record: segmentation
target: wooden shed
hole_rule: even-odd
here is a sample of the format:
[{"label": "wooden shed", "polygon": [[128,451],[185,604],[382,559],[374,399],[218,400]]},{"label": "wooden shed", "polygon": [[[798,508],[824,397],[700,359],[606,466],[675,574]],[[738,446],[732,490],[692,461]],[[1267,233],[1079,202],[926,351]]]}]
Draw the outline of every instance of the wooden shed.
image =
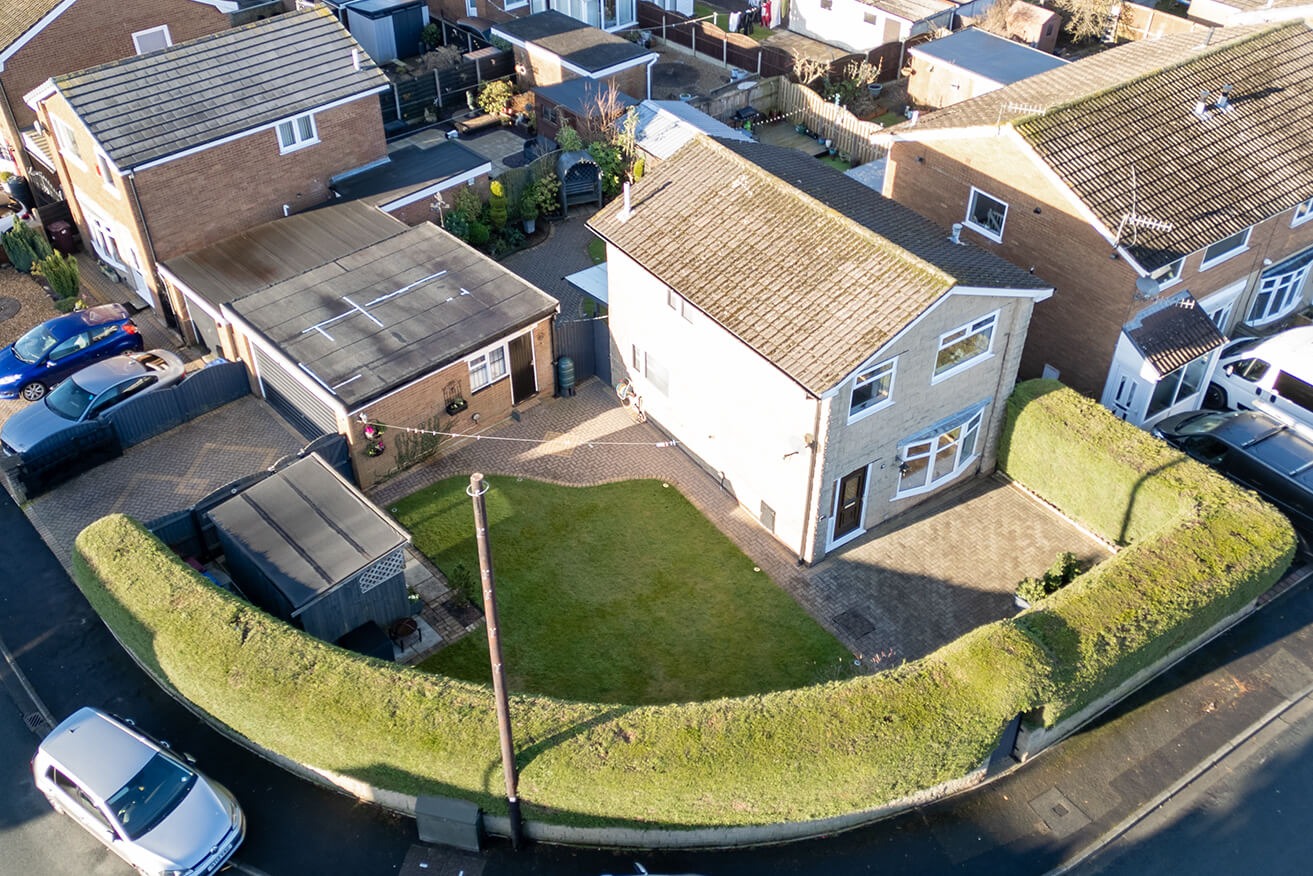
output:
[{"label": "wooden shed", "polygon": [[405,552],[410,536],[316,454],[311,454],[252,486],[207,512],[223,549],[227,568],[241,591],[263,609],[321,639],[332,642],[371,620],[383,628],[411,613],[404,580]]}]

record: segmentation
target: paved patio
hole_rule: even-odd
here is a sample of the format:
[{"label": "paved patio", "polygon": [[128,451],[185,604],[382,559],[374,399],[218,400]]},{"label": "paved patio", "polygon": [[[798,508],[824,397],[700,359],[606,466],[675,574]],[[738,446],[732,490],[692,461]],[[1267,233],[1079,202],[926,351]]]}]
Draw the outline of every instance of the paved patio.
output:
[{"label": "paved patio", "polygon": [[591,379],[572,397],[546,400],[442,457],[407,472],[371,491],[371,497],[382,507],[437,480],[474,473],[516,475],[564,484],[583,485],[635,478],[658,478],[675,486],[819,622],[872,667],[921,657],[979,625],[1015,614],[1012,594],[1019,579],[1043,572],[1064,549],[1090,560],[1106,556],[1108,549],[1025,492],[996,478],[979,478],[841,549],[811,568],[799,568],[796,559],[652,423],[636,424],[618,403],[611,388]]}]

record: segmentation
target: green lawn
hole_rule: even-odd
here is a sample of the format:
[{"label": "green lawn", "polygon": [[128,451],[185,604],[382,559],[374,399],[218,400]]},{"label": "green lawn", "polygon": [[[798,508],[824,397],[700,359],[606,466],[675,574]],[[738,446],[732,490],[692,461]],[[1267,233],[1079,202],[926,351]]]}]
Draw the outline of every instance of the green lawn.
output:
[{"label": "green lawn", "polygon": [[606,246],[605,241],[600,238],[592,238],[587,245],[587,252],[594,265],[599,264],[606,261]]},{"label": "green lawn", "polygon": [[[850,653],[806,614],[675,489],[656,481],[632,481],[578,489],[506,477],[491,477],[486,500],[509,690],[581,701],[644,704],[697,701],[787,689],[848,676],[853,672]],[[442,481],[395,504],[394,515],[412,533],[417,546],[455,580],[464,577],[472,599],[481,601],[468,477]],[[470,635],[421,664],[421,668],[480,683],[490,682],[486,636]]]},{"label": "green lawn", "polygon": [[[694,2],[693,19],[703,19],[714,15],[714,24],[722,30],[728,30],[729,24],[729,13],[716,9],[705,3]],[[756,41],[761,42],[773,35],[774,31],[761,25],[754,25],[752,34],[746,34]]]}]

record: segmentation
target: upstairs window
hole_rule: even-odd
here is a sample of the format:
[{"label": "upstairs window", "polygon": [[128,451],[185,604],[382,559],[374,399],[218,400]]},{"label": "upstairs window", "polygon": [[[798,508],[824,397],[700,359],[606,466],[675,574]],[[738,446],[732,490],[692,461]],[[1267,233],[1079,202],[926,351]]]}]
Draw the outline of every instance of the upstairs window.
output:
[{"label": "upstairs window", "polygon": [[115,174],[112,166],[105,154],[97,150],[96,152],[97,170],[102,182],[106,188],[112,192],[118,192],[115,183]]},{"label": "upstairs window", "polygon": [[1157,280],[1160,288],[1165,288],[1179,281],[1182,275],[1184,262],[1184,257],[1174,261],[1160,269],[1152,274],[1153,279]]},{"label": "upstairs window", "polygon": [[60,119],[55,117],[50,117],[54,129],[56,140],[63,155],[74,160],[78,165],[85,168],[85,164],[75,136],[70,126]]},{"label": "upstairs window", "polygon": [[277,124],[277,131],[280,153],[285,153],[300,149],[318,142],[317,131],[312,114],[305,114]]},{"label": "upstairs window", "polygon": [[894,375],[895,359],[878,364],[857,374],[850,397],[850,421],[862,415],[892,402],[892,390]]},{"label": "upstairs window", "polygon": [[132,38],[136,54],[141,55],[163,49],[172,45],[171,36],[167,24],[158,27],[133,33]]},{"label": "upstairs window", "polygon": [[1007,204],[973,187],[971,192],[968,210],[965,221],[967,225],[995,242],[1001,242],[1008,208]]},{"label": "upstairs window", "polygon": [[1252,228],[1247,228],[1242,231],[1225,238],[1208,247],[1204,252],[1201,269],[1206,269],[1214,265],[1245,251]]},{"label": "upstairs window", "polygon": [[1291,223],[1292,227],[1296,226],[1313,219],[1313,197],[1296,206]]},{"label": "upstairs window", "polygon": [[995,312],[972,323],[947,333],[941,337],[932,380],[936,381],[966,368],[988,356],[992,347],[992,339],[997,317]]}]

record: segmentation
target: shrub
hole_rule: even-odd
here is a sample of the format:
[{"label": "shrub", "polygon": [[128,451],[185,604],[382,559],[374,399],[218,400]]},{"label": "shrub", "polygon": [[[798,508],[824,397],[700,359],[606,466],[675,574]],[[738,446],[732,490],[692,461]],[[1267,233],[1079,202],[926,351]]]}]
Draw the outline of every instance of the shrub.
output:
[{"label": "shrub", "polygon": [[469,222],[469,233],[468,242],[472,245],[478,247],[482,246],[488,243],[491,233],[488,225],[478,220],[473,220]]},{"label": "shrub", "polygon": [[74,257],[54,252],[33,266],[33,273],[44,277],[58,300],[77,298],[80,287],[78,264]]},{"label": "shrub", "polygon": [[27,273],[31,272],[35,264],[50,256],[53,251],[49,243],[41,233],[20,218],[15,218],[13,227],[0,236],[0,242],[14,267],[18,270]]},{"label": "shrub", "polygon": [[538,205],[539,212],[544,215],[553,215],[561,210],[560,193],[561,187],[560,180],[554,172],[548,172],[534,181],[531,188]]},{"label": "shrub", "polygon": [[490,185],[490,193],[488,205],[488,214],[490,223],[493,229],[500,230],[506,225],[508,216],[508,208],[507,199],[503,185],[500,180],[493,180]]},{"label": "shrub", "polygon": [[486,82],[479,91],[477,99],[478,106],[485,112],[491,114],[500,114],[506,111],[515,92],[513,83],[507,79]]},{"label": "shrub", "polygon": [[457,211],[450,211],[445,216],[443,222],[444,228],[452,234],[464,241],[468,242],[470,237],[470,225],[469,221],[464,214]]},{"label": "shrub", "polygon": [[621,189],[626,177],[627,170],[622,152],[618,147],[612,144],[598,141],[588,145],[587,150],[596,162],[601,172],[603,193],[604,197],[609,198],[614,197]]},{"label": "shrub", "polygon": [[441,27],[435,22],[431,22],[422,29],[421,34],[421,38],[427,50],[432,50],[442,43],[442,34]]},{"label": "shrub", "polygon": [[1055,592],[1070,583],[1080,571],[1080,564],[1076,555],[1070,552],[1061,552],[1052,566],[1038,578],[1030,577],[1025,578],[1018,584],[1017,595],[1028,603],[1033,605],[1046,596]]},{"label": "shrub", "polygon": [[519,202],[519,209],[521,218],[527,220],[534,220],[539,214],[538,195],[531,185],[522,196]]},{"label": "shrub", "polygon": [[566,151],[579,151],[585,148],[582,138],[576,130],[568,124],[564,124],[557,130],[556,141],[561,150]]},{"label": "shrub", "polygon": [[451,212],[460,213],[468,222],[479,218],[483,208],[483,204],[478,194],[471,187],[461,187],[454,196]]}]

